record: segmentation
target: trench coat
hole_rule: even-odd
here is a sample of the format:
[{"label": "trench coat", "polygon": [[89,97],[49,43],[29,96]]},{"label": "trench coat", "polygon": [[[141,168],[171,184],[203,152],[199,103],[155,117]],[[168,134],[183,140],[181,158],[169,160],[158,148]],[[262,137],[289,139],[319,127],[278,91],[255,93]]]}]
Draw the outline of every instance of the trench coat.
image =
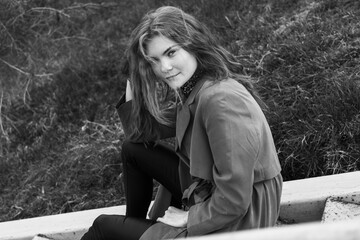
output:
[{"label": "trench coat", "polygon": [[[260,107],[255,100],[242,84],[233,79],[227,79],[215,82],[203,77],[196,85],[184,103],[178,105],[176,111],[176,125],[172,127],[162,125],[154,121],[157,131],[153,136],[163,138],[175,136],[175,151],[179,157],[179,171],[181,186],[184,193],[194,183],[193,179],[202,179],[213,183],[214,189],[209,198],[189,208],[188,222],[186,228],[174,228],[161,223],[157,223],[148,229],[143,235],[141,239],[160,239],[201,235],[213,233],[273,226],[278,218],[282,185],[281,169],[270,128]],[[149,215],[153,219],[163,215],[169,204],[171,196],[168,191],[161,186]],[[124,96],[116,106],[126,135],[131,132],[131,101],[124,103]],[[147,141],[152,140],[151,136],[149,139],[142,139]]]}]

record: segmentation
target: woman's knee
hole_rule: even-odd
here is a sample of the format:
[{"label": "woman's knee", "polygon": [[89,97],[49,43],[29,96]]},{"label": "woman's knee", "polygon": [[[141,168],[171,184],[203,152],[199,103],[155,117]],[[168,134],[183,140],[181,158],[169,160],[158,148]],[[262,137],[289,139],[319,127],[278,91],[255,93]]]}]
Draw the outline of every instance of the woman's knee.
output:
[{"label": "woman's knee", "polygon": [[104,225],[105,226],[107,225],[108,215],[102,214],[96,218],[93,223],[93,227],[97,229],[102,229]]},{"label": "woman's knee", "polygon": [[139,143],[134,143],[128,140],[125,140],[122,145],[122,147],[121,152],[122,156],[128,156],[143,147],[143,144]]},{"label": "woman's knee", "polygon": [[147,157],[150,149],[152,150],[154,149],[150,146],[151,145],[147,146],[143,143],[136,143],[126,140],[125,140],[122,145],[121,154],[122,162],[128,162],[129,160]]},{"label": "woman's knee", "polygon": [[134,150],[132,149],[134,148],[133,145],[135,144],[127,140],[125,140],[122,145],[121,154],[122,163],[123,162],[127,160],[125,159],[128,159],[130,155]]},{"label": "woman's knee", "polygon": [[138,159],[144,157],[142,156],[146,156],[146,154],[143,154],[144,149],[144,145],[141,143],[134,143],[127,140],[125,140],[122,145],[121,154],[121,161],[123,165],[123,168],[126,168],[128,165],[137,166]]},{"label": "woman's knee", "polygon": [[133,143],[128,140],[126,140],[122,143],[122,147],[121,151],[123,152],[127,152],[130,148],[131,150]]}]

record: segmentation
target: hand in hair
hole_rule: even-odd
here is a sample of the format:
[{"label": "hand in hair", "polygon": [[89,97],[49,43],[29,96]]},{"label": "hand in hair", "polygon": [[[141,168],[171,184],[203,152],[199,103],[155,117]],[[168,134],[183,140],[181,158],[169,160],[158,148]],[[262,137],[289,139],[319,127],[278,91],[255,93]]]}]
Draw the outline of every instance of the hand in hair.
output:
[{"label": "hand in hair", "polygon": [[126,87],[126,91],[125,100],[128,101],[132,100],[133,98],[133,94],[132,92],[130,79],[127,79]]}]

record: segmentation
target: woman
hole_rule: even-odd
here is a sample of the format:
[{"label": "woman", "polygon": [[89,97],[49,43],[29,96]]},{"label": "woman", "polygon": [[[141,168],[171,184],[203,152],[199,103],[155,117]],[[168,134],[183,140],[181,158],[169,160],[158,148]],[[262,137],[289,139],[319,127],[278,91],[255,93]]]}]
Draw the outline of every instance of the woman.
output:
[{"label": "woman", "polygon": [[[262,103],[252,86],[250,79],[238,73],[241,67],[227,51],[219,45],[207,28],[193,17],[174,7],[162,7],[146,14],[131,36],[127,54],[131,81],[127,82],[126,94],[120,101],[117,107],[127,139],[123,145],[122,156],[127,204],[126,216],[114,215],[103,215],[97,218],[82,239],[164,239],[273,226],[278,218],[282,185],[281,170],[270,129],[261,108]],[[148,219],[146,217],[152,196],[154,178],[161,184]],[[175,136],[175,151],[162,144],[155,144],[158,140]],[[175,93],[176,107],[174,112],[174,102],[170,101],[171,92]]]}]

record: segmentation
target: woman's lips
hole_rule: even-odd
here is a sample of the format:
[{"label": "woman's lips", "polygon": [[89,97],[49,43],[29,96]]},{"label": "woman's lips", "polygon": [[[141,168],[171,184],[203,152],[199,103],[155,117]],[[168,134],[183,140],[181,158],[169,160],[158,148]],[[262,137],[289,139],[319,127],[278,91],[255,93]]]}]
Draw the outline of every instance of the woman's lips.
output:
[{"label": "woman's lips", "polygon": [[181,73],[178,73],[176,74],[165,78],[168,79],[173,78],[180,74]]}]

